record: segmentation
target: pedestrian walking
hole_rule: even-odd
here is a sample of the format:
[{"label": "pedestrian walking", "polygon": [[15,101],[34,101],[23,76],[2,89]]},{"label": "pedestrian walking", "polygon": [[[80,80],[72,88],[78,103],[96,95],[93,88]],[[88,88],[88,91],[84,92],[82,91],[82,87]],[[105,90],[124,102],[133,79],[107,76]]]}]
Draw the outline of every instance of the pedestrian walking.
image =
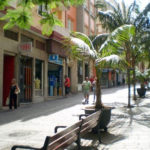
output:
[{"label": "pedestrian walking", "polygon": [[85,104],[88,104],[89,100],[89,95],[91,87],[91,81],[90,83],[88,76],[87,78],[86,76],[85,81],[83,81],[82,86],[82,88],[85,100]]},{"label": "pedestrian walking", "polygon": [[9,108],[11,111],[12,108],[13,103],[14,105],[14,109],[17,109],[17,95],[19,94],[20,90],[18,86],[15,78],[13,78],[11,82],[10,93],[9,104]]},{"label": "pedestrian walking", "polygon": [[122,83],[124,86],[125,84],[125,78],[123,76]]},{"label": "pedestrian walking", "polygon": [[[89,80],[90,80],[91,84],[91,86],[95,78],[94,76],[91,76]],[[93,87],[92,85],[91,87],[91,91],[93,91]]]},{"label": "pedestrian walking", "polygon": [[96,76],[92,84],[93,90],[93,103],[95,103],[96,95]]},{"label": "pedestrian walking", "polygon": [[65,77],[65,84],[64,82],[65,88],[65,96],[67,96],[70,92],[70,79],[66,74]]}]

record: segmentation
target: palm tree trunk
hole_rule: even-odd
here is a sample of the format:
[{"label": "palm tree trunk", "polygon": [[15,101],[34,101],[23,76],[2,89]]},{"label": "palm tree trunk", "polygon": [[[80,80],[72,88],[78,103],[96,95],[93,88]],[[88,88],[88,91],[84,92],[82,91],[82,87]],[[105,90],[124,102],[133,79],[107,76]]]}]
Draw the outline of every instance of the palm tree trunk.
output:
[{"label": "palm tree trunk", "polygon": [[133,100],[137,100],[136,95],[136,81],[135,68],[135,57],[133,53],[132,59],[132,63],[133,75]]},{"label": "palm tree trunk", "polygon": [[130,103],[131,97],[131,88],[130,84],[131,86],[130,81],[130,68],[127,69],[128,85],[128,107],[132,106],[131,105]]},{"label": "palm tree trunk", "polygon": [[131,60],[131,53],[129,43],[125,43],[126,53],[126,60],[128,63],[127,71],[128,85],[128,107],[130,107],[131,95],[131,87],[130,84],[131,86],[130,79],[130,72],[131,62],[130,58]]},{"label": "palm tree trunk", "polygon": [[101,73],[102,75],[100,68],[98,67],[96,67],[96,74],[97,78],[96,85],[96,103],[95,107],[98,108],[102,108],[102,104],[101,95]]}]

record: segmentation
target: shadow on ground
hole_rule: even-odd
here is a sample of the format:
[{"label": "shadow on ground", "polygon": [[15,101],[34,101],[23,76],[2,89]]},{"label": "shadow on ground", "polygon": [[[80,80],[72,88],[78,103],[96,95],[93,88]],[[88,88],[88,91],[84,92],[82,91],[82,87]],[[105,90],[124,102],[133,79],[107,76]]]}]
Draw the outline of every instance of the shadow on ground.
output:
[{"label": "shadow on ground", "polygon": [[[20,107],[16,110],[8,110],[0,111],[0,125],[6,124],[12,122],[19,120],[23,121],[22,122],[37,118],[42,116],[46,116],[52,114],[70,107],[72,107],[81,103],[83,97],[82,94],[78,94],[80,95],[74,95],[68,98],[64,99],[60,99],[48,101],[43,102],[39,103],[35,103],[33,104],[31,103]],[[7,118],[5,117],[6,115],[7,117]]]}]

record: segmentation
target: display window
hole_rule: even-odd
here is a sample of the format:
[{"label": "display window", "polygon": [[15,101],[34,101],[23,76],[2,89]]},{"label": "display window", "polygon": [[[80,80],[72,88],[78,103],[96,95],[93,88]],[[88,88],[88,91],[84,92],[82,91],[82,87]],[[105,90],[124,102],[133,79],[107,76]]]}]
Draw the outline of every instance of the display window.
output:
[{"label": "display window", "polygon": [[35,62],[35,84],[36,96],[42,96],[43,94],[43,61],[36,59]]},{"label": "display window", "polygon": [[62,96],[63,94],[63,67],[64,66],[51,63],[48,63],[48,92],[49,96]]}]

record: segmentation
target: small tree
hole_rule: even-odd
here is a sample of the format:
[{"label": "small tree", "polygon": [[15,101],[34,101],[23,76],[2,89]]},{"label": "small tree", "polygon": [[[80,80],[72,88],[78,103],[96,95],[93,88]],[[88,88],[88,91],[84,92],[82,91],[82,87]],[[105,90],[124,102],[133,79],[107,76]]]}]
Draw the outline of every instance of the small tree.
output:
[{"label": "small tree", "polygon": [[[130,71],[132,67],[133,73],[133,83],[134,99],[136,99],[136,95],[135,92],[136,88],[135,87],[136,83],[135,80],[135,68],[140,59],[139,57],[139,53],[140,53],[139,49],[141,49],[143,45],[142,40],[143,38],[143,41],[146,41],[147,37],[142,34],[146,32],[146,29],[150,28],[150,23],[149,19],[148,14],[150,11],[150,3],[148,3],[146,7],[141,11],[140,12],[139,6],[136,2],[136,0],[134,0],[128,7],[126,4],[124,0],[121,1],[121,3],[116,0],[112,0],[111,3],[107,0],[97,0],[97,4],[96,6],[102,10],[98,11],[98,16],[103,28],[110,32],[121,26],[126,24],[130,25],[131,24],[135,26],[136,28],[135,32],[136,32],[134,39],[132,39],[132,43],[131,45],[131,41],[129,42],[124,43],[124,52],[126,55],[126,60],[130,65],[127,70],[127,73],[128,81],[130,80]],[[128,82],[129,91],[131,90],[130,89],[130,82]],[[128,96],[130,100],[130,92],[129,92]]]},{"label": "small tree", "polygon": [[[122,68],[126,67],[125,59],[124,58],[119,56],[119,53],[117,56],[115,52],[114,54],[114,49],[121,49],[125,41],[130,41],[130,37],[131,39],[134,35],[135,27],[132,25],[125,25],[123,26],[118,28],[113,32],[109,35],[107,34],[103,34],[96,36],[93,42],[85,35],[83,33],[79,33],[79,32],[73,34],[76,38],[72,40],[72,38],[70,39],[72,45],[73,43],[73,46],[71,46],[71,54],[78,59],[83,59],[88,56],[92,57],[94,59],[96,72],[97,80],[96,89],[96,96],[97,96],[95,108],[102,108],[103,106],[101,96],[101,85],[102,69],[110,67],[117,68]],[[97,55],[91,55],[90,51],[91,51]],[[113,45],[112,47],[111,44],[115,42]],[[95,50],[91,49],[93,48],[97,49]],[[118,39],[122,38],[121,39],[121,40]],[[83,42],[78,42],[81,41]],[[111,49],[110,48],[111,45]]]}]

